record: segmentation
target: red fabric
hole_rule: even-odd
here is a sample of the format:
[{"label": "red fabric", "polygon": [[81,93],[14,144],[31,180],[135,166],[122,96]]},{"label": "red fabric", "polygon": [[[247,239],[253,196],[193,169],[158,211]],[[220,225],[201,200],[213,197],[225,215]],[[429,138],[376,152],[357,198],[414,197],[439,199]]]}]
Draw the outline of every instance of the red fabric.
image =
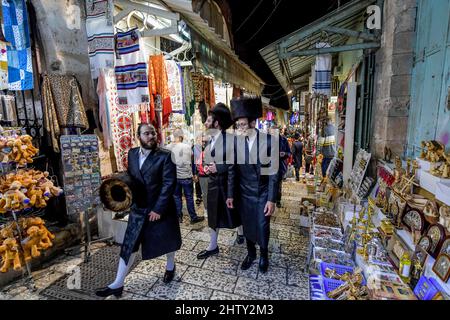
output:
[{"label": "red fabric", "polygon": [[196,165],[198,172],[199,175],[201,176],[205,176],[207,175],[204,170],[203,166],[204,152],[202,151],[198,160],[197,161]]}]

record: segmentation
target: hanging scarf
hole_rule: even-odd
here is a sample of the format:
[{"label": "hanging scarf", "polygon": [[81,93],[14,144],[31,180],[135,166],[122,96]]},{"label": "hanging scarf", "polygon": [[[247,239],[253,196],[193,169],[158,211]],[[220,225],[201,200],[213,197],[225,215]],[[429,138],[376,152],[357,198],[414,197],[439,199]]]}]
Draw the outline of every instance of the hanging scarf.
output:
[{"label": "hanging scarf", "polygon": [[58,140],[60,133],[60,129],[55,105],[51,88],[50,78],[45,74],[43,78],[42,89],[42,96],[43,114],[43,118],[44,128],[47,133],[50,140],[50,144],[54,152],[59,153],[60,151]]},{"label": "hanging scarf", "polygon": [[[169,122],[169,118],[172,111],[171,99],[169,91],[168,78],[165,64],[163,54],[150,56],[149,61],[149,70],[148,81],[150,85],[150,91],[153,96],[154,103],[151,103],[150,114],[150,121],[154,124],[156,128],[162,129],[163,127],[167,126]],[[156,116],[156,110],[159,106],[162,111],[162,122],[163,123],[159,124]]]},{"label": "hanging scarf", "polygon": [[171,99],[172,112],[183,113],[183,99],[181,79],[181,71],[179,65],[175,61],[171,60],[165,60],[165,66],[167,71],[169,95]]}]

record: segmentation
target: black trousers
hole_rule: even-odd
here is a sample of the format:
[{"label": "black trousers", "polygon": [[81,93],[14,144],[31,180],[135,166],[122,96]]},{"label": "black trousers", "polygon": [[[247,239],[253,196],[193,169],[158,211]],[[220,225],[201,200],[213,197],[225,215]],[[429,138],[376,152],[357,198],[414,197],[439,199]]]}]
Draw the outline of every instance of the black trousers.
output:
[{"label": "black trousers", "polygon": [[[253,242],[247,239],[246,240],[248,255],[251,257],[256,258],[256,244]],[[268,248],[260,248],[260,252],[261,256],[268,257]]]},{"label": "black trousers", "polygon": [[294,167],[296,178],[298,181],[299,179],[299,172],[301,167]]},{"label": "black trousers", "polygon": [[281,178],[279,181],[279,185],[277,197],[277,202],[280,202],[282,197],[282,184],[283,180]]},{"label": "black trousers", "polygon": [[307,173],[311,173],[310,168],[311,170],[311,164],[310,162],[306,162],[305,165],[305,172]]},{"label": "black trousers", "polygon": [[202,200],[202,192],[199,180],[198,182],[195,183],[195,189],[196,199],[198,200]]}]

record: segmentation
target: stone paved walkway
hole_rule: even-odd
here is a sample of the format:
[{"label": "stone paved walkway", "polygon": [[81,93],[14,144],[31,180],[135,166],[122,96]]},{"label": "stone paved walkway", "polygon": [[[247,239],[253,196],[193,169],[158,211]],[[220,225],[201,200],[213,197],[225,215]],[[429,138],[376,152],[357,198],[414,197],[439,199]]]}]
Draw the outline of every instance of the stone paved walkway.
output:
[{"label": "stone paved walkway", "polygon": [[[300,202],[302,197],[307,195],[305,185],[290,180],[283,184],[282,209],[277,209],[272,221],[269,254],[270,264],[267,274],[260,273],[257,267],[257,259],[249,270],[243,272],[239,267],[246,254],[246,244],[239,245],[235,243],[236,230],[221,230],[219,236],[220,254],[201,261],[196,258],[197,253],[206,248],[209,240],[209,234],[206,222],[191,225],[186,221],[181,226],[183,241],[182,248],[176,254],[176,279],[167,285],[162,282],[165,266],[165,256],[157,259],[145,261],[137,259],[131,272],[126,279],[124,295],[120,299],[141,300],[166,299],[213,299],[220,300],[243,299],[269,299],[273,300],[288,299],[296,300],[309,299],[308,274],[304,272],[308,241],[307,233],[300,226]],[[90,300],[99,299],[94,294],[95,288],[102,287],[113,281],[117,266],[120,247],[116,245],[110,246],[104,243],[93,244],[93,254],[90,262],[84,263],[81,256],[64,255],[32,274],[38,290],[30,291],[21,280],[9,285],[0,292],[0,299],[39,299],[64,300],[83,299]],[[67,286],[70,270],[77,266],[81,279],[81,288],[70,290]],[[197,207],[199,214],[203,214],[203,205]],[[107,299],[117,299],[111,296]]]}]

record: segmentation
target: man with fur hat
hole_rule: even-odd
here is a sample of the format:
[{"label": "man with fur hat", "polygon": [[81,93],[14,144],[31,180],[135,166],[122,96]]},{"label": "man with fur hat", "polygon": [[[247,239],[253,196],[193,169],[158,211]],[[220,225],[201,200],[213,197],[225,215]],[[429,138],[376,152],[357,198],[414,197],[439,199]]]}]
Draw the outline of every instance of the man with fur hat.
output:
[{"label": "man with fur hat", "polygon": [[[232,207],[228,207],[226,201],[229,196],[229,181],[234,181],[232,176],[234,173],[232,161],[227,161],[227,159],[233,159],[233,154],[234,138],[232,134],[227,134],[225,130],[229,128],[233,123],[230,111],[228,107],[222,103],[218,103],[209,111],[205,126],[211,138],[209,143],[205,149],[203,169],[209,177],[208,181],[207,200],[208,224],[210,231],[210,243],[207,249],[200,252],[197,256],[198,259],[205,259],[208,257],[219,253],[219,249],[217,240],[220,228],[234,229],[242,225],[239,213],[235,211]],[[242,227],[238,229],[237,243],[244,243]]]},{"label": "man with fur hat", "polygon": [[237,181],[230,184],[230,189],[234,187],[233,197],[227,200],[230,206],[236,205],[241,215],[248,253],[241,266],[242,271],[249,269],[256,258],[256,242],[260,248],[259,270],[266,273],[269,264],[268,257],[268,247],[270,232],[270,218],[274,212],[278,189],[279,151],[279,144],[278,137],[265,134],[255,129],[256,119],[262,116],[262,106],[260,98],[241,98],[231,100],[232,115],[236,127],[235,150],[235,164],[234,169],[235,173],[232,177]]}]

